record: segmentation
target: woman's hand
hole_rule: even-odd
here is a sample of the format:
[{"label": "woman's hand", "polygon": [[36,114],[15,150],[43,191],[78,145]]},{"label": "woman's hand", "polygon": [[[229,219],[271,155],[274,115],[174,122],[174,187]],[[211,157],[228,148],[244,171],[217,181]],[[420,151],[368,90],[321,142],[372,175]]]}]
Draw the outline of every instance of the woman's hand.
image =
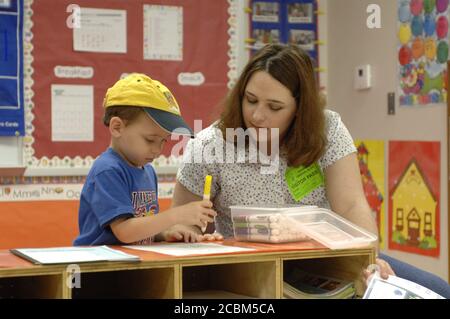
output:
[{"label": "woman's hand", "polygon": [[[376,258],[376,265],[378,266],[380,277],[383,279],[387,279],[389,275],[395,276],[395,274],[390,265],[385,261],[379,258]],[[369,278],[373,273],[373,271],[368,270],[370,269],[365,269],[363,272],[364,277],[366,282],[367,282]]]}]

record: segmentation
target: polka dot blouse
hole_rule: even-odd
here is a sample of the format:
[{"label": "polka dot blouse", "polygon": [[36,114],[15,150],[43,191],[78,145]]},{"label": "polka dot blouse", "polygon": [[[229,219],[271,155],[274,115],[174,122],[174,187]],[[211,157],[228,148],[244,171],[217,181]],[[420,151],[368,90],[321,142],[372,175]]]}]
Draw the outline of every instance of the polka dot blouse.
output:
[{"label": "polka dot blouse", "polygon": [[[233,237],[233,229],[229,206],[234,205],[315,205],[325,208],[329,208],[324,185],[320,186],[312,191],[298,202],[292,197],[284,177],[287,166],[286,156],[280,154],[279,163],[268,173],[264,173],[264,164],[251,161],[248,151],[235,148],[235,154],[242,150],[245,154],[245,162],[232,163],[226,161],[226,144],[219,129],[214,124],[197,134],[196,138],[189,141],[184,152],[183,161],[177,175],[177,180],[191,192],[199,196],[203,196],[204,179],[207,174],[214,176],[211,188],[211,196],[214,207],[218,214],[216,218],[216,230],[226,237]],[[326,109],[325,114],[326,119],[327,145],[325,153],[318,162],[322,171],[326,168],[347,155],[356,151],[352,137],[343,123],[338,113]]]}]

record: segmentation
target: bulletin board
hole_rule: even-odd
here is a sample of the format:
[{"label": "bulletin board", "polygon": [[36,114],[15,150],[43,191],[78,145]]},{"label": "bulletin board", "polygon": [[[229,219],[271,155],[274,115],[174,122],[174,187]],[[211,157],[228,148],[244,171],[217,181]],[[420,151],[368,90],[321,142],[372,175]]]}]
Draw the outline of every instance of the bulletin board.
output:
[{"label": "bulletin board", "polygon": [[263,46],[268,43],[281,43],[297,45],[308,53],[317,69],[319,65],[318,17],[318,8],[317,1],[313,0],[251,0],[250,17],[250,32],[252,52],[254,52]]},{"label": "bulletin board", "polygon": [[23,0],[17,0],[13,1],[0,1],[0,136],[24,136],[24,110],[23,85]]},{"label": "bulletin board", "polygon": [[[102,122],[103,113],[102,102],[107,88],[111,86],[124,74],[135,72],[145,73],[169,87],[177,100],[183,116],[189,125],[194,128],[194,120],[202,120],[202,128],[207,127],[215,119],[213,116],[220,102],[226,94],[234,75],[236,55],[233,48],[229,43],[234,34],[235,0],[166,0],[162,1],[142,0],[80,0],[76,2],[83,13],[83,8],[119,10],[126,15],[126,41],[125,52],[102,52],[74,51],[74,30],[77,26],[76,11],[70,5],[74,2],[70,0],[24,0],[25,14],[24,27],[25,41],[24,45],[26,125],[26,134],[24,140],[24,157],[26,166],[35,168],[70,167],[89,167],[97,156],[107,148],[111,137]],[[87,92],[93,95],[93,114],[89,120],[93,122],[93,133],[90,140],[77,141],[55,139],[55,124],[51,117],[55,115],[55,106],[51,104],[60,86],[80,86],[82,92]],[[179,11],[178,25],[164,25],[172,30],[181,30],[180,55],[174,58],[148,58],[149,54],[144,51],[145,22],[144,5]],[[192,74],[203,78],[200,84],[193,85],[180,79],[180,74]],[[166,146],[163,155],[170,156],[171,145]],[[62,78],[58,72],[65,67],[65,74]],[[66,116],[66,125],[71,125]],[[71,71],[78,76],[71,77]],[[118,33],[117,37],[124,36]]]}]

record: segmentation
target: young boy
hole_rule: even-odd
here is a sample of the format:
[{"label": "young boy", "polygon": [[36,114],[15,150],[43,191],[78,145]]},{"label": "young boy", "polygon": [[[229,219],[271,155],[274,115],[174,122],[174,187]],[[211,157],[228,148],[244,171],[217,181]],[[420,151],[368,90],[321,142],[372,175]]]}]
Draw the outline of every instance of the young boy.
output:
[{"label": "young boy", "polygon": [[157,193],[157,176],[150,162],[161,154],[164,144],[174,130],[182,128],[188,134],[192,136],[192,131],[181,117],[179,106],[171,93],[165,86],[145,75],[134,73],[118,81],[108,90],[104,99],[105,112],[103,122],[109,129],[111,136],[110,146],[94,163],[88,175],[81,194],[79,213],[79,236],[74,240],[74,245],[111,245],[127,243],[148,244],[153,241],[164,240],[171,241],[175,240],[196,241],[202,238],[180,226],[178,231],[168,229],[175,225],[196,225],[201,227],[208,222],[212,222],[215,215],[210,201],[197,201],[159,213]]}]

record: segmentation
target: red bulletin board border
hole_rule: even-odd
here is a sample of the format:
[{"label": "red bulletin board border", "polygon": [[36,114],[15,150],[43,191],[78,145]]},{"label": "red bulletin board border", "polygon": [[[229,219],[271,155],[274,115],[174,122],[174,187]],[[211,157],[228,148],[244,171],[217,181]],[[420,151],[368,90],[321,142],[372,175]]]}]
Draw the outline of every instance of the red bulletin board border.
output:
[{"label": "red bulletin board border", "polygon": [[[236,67],[236,54],[230,40],[234,37],[234,0],[193,0],[189,1],[177,0],[152,1],[148,0],[80,0],[76,2],[80,7],[127,10],[127,54],[111,53],[73,52],[72,29],[68,28],[66,23],[71,13],[66,11],[72,0],[26,0],[25,6],[26,14],[25,38],[26,46],[25,58],[26,88],[26,136],[24,140],[24,157],[26,167],[85,167],[90,165],[95,157],[105,150],[109,143],[109,135],[101,120],[103,114],[102,103],[105,91],[124,73],[137,72],[145,73],[169,87],[180,105],[183,116],[190,125],[194,127],[194,120],[202,119],[204,128],[214,120],[214,115],[220,102],[226,94]],[[77,84],[94,86],[94,142],[52,142],[51,137],[51,84]],[[183,61],[143,60],[143,4],[181,6],[183,10]],[[81,66],[94,68],[94,76],[90,79],[81,79],[57,78],[54,74],[54,66]],[[178,74],[184,72],[202,72],[206,81],[200,86],[180,86],[177,81]],[[169,156],[171,148],[169,143],[162,155]]]}]

